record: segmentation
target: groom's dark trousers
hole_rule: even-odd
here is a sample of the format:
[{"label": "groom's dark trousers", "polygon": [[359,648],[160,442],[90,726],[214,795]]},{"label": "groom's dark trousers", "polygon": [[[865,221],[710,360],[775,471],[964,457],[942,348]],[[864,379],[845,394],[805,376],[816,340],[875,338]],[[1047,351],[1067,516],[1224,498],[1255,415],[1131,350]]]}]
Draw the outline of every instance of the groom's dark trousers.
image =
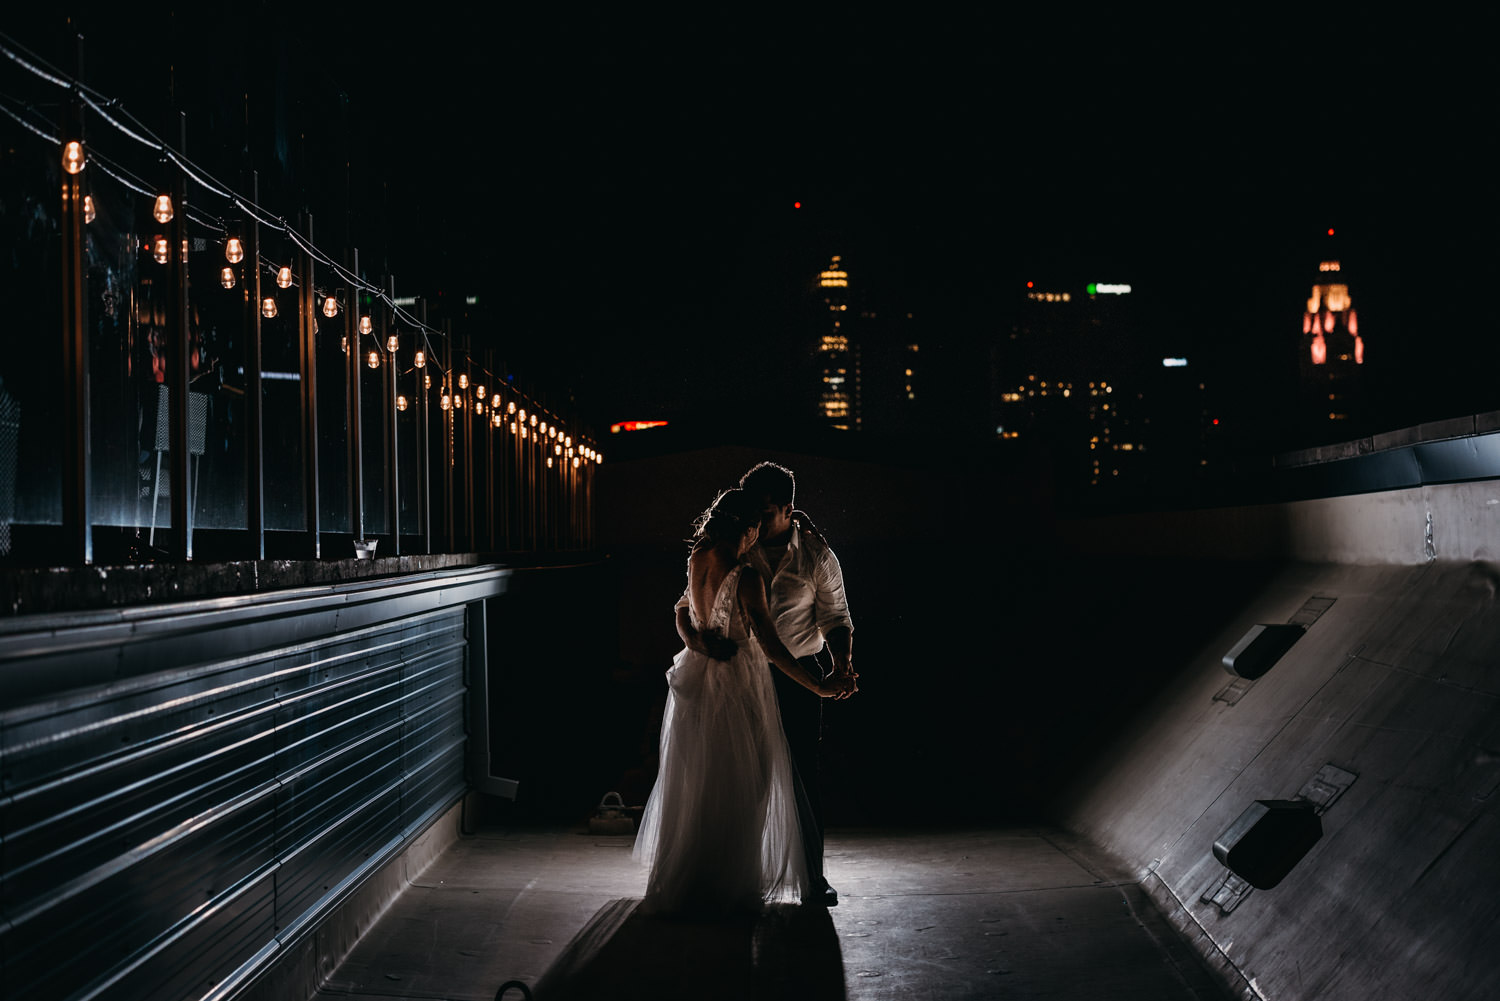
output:
[{"label": "groom's dark trousers", "polygon": [[[796,801],[811,892],[821,894],[825,885],[823,862],[824,845],[820,763],[819,753],[822,734],[822,699],[795,682],[773,665],[768,665],[774,678],[783,726],[793,764]],[[819,659],[827,657],[826,649],[818,655],[799,658],[799,662],[820,682],[826,675],[829,668]]]}]

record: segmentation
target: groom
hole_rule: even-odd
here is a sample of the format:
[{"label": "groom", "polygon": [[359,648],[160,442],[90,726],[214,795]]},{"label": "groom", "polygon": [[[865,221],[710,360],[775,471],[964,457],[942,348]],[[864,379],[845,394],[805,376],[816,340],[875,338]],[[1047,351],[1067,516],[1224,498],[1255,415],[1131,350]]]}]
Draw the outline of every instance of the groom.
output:
[{"label": "groom", "polygon": [[[815,678],[840,677],[848,679],[849,691],[838,698],[846,698],[858,689],[852,667],[852,629],[839,562],[823,538],[794,507],[795,479],[791,471],[773,462],[761,462],[742,476],[739,487],[761,504],[763,513],[759,542],[747,556],[767,581],[768,604],[779,638]],[[823,870],[823,827],[819,759],[822,725],[822,700],[773,668],[783,726],[794,765],[798,811],[810,884],[805,902],[832,907],[838,904],[838,894],[826,881]],[[677,608],[677,630],[688,647],[708,653],[703,640],[694,629],[684,600]]]}]

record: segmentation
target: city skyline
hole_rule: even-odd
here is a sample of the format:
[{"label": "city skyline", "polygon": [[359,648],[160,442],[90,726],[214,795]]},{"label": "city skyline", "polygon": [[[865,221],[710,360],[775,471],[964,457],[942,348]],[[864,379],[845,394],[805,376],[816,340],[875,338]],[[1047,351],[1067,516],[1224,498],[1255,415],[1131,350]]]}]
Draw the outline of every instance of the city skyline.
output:
[{"label": "city skyline", "polygon": [[[398,292],[449,302],[476,295],[488,343],[520,377],[549,385],[600,424],[723,405],[723,387],[765,387],[787,349],[787,318],[803,275],[837,253],[858,261],[896,307],[921,317],[927,339],[957,352],[982,351],[1005,326],[1023,282],[1129,281],[1148,321],[1217,368],[1229,411],[1253,418],[1269,385],[1294,376],[1286,327],[1302,310],[1301,275],[1329,227],[1358,259],[1376,405],[1396,423],[1500,407],[1483,374],[1498,361],[1464,290],[1436,286],[1458,269],[1486,275],[1494,197],[1484,180],[1494,141],[1474,123],[1480,97],[1462,60],[1366,29],[1348,35],[1338,78],[1294,33],[1196,49],[1136,28],[1111,41],[1007,42],[988,54],[914,45],[852,57],[754,59],[635,61],[601,51],[602,26],[576,37],[545,33],[528,53],[523,30],[546,27],[541,17],[494,36],[434,17],[401,26],[346,25],[343,37],[318,23],[236,60],[245,81],[264,71],[279,102],[275,114],[210,74],[227,61],[205,25],[255,28],[253,13],[174,15],[170,66],[142,59],[150,27],[119,13],[89,29],[88,81],[142,111],[171,92],[190,104],[189,149],[201,152],[207,119],[255,118],[291,182],[266,176],[262,188],[328,194],[349,173],[351,190],[378,192],[378,205],[345,224],[340,199],[311,205],[325,240],[356,221],[369,228],[360,259],[373,274],[394,274]],[[1412,370],[1433,373],[1422,385],[1402,384]],[[1260,432],[1257,447],[1282,443]]]}]

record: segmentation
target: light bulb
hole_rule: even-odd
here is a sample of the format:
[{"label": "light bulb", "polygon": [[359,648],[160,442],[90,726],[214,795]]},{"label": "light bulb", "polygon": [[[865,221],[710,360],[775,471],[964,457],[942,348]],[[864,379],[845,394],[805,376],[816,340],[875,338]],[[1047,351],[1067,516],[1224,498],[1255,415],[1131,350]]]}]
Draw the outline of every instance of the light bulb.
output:
[{"label": "light bulb", "polygon": [[94,221],[96,214],[94,203],[91,195],[85,195],[84,200],[84,220],[86,224]]},{"label": "light bulb", "polygon": [[520,422],[524,425],[527,419],[527,415],[525,410],[521,409],[518,415]]},{"label": "light bulb", "polygon": [[325,297],[323,305],[323,312],[326,317],[331,318],[336,317],[338,310],[338,304],[335,296],[330,295]]},{"label": "light bulb", "polygon": [[387,350],[393,354],[398,351],[399,344],[398,335],[392,334],[388,336],[386,344]]},{"label": "light bulb", "polygon": [[396,406],[399,411],[405,411],[408,407],[408,399],[403,395],[397,395]]},{"label": "light bulb", "polygon": [[276,300],[272,297],[267,296],[262,299],[261,309],[263,317],[268,318],[274,318],[277,314],[277,307]]},{"label": "light bulb", "polygon": [[341,351],[347,356],[349,349],[349,343],[347,335],[341,337]]},{"label": "light bulb", "polygon": [[225,254],[226,258],[231,264],[240,262],[244,256],[243,244],[239,238],[231,237],[226,242],[226,247]]},{"label": "light bulb", "polygon": [[468,388],[469,380],[466,373],[461,373],[458,378],[458,383],[459,387],[464,389]]},{"label": "light bulb", "polygon": [[516,405],[514,400],[507,405],[507,412],[513,414],[516,412]]},{"label": "light bulb", "polygon": [[579,459],[575,456],[572,460],[572,464],[575,469],[579,466]]},{"label": "light bulb", "polygon": [[432,381],[430,374],[424,374],[424,389],[430,389]]},{"label": "light bulb", "polygon": [[86,162],[83,144],[77,140],[66,143],[63,149],[62,162],[65,171],[71,175],[76,175],[83,170]]},{"label": "light bulb", "polygon": [[509,427],[511,433],[513,434],[517,433],[518,428],[516,423],[512,422]]},{"label": "light bulb", "polygon": [[474,409],[476,416],[482,415],[484,411],[484,404],[482,400],[475,400]]},{"label": "light bulb", "polygon": [[483,384],[481,384],[476,387],[476,397],[481,398],[485,397],[485,388]]},{"label": "light bulb", "polygon": [[527,437],[527,427],[523,424],[520,428],[520,436],[523,440]]},{"label": "light bulb", "polygon": [[169,249],[170,245],[166,237],[161,235],[158,235],[153,238],[152,246],[153,252],[153,256],[156,262],[164,264],[168,262],[170,255]]},{"label": "light bulb", "polygon": [[554,454],[561,455],[562,453],[562,447],[559,445],[554,445]]},{"label": "light bulb", "polygon": [[493,395],[491,402],[491,407],[498,410],[501,406],[501,397],[499,393]]},{"label": "light bulb", "polygon": [[451,398],[449,394],[445,393],[441,396],[440,403],[441,409],[445,411],[449,410],[451,406]]},{"label": "light bulb", "polygon": [[546,464],[547,468],[553,468],[553,457],[550,455],[546,457]]},{"label": "light bulb", "polygon": [[503,418],[501,413],[492,409],[491,419],[493,427],[502,427]]},{"label": "light bulb", "polygon": [[282,266],[278,272],[276,280],[277,285],[282,288],[288,288],[292,283],[292,274],[289,266]]},{"label": "light bulb", "polygon": [[414,367],[419,368],[424,368],[426,364],[425,352],[421,349],[419,349],[415,352],[414,359]]},{"label": "light bulb", "polygon": [[174,213],[173,205],[169,194],[159,194],[154,202],[153,216],[158,223],[165,224],[173,219]]},{"label": "light bulb", "polygon": [[464,405],[464,396],[461,394],[454,394],[453,401],[455,409],[462,409]]},{"label": "light bulb", "polygon": [[379,351],[372,350],[368,353],[367,360],[368,366],[373,369],[379,367],[380,361]]},{"label": "light bulb", "polygon": [[231,289],[235,286],[236,278],[233,267],[225,266],[221,271],[221,285],[226,289]]},{"label": "light bulb", "polygon": [[530,424],[534,427],[536,427],[538,423],[538,417],[534,412],[530,417]]},{"label": "light bulb", "polygon": [[368,315],[360,316],[359,325],[359,330],[361,334],[370,334],[373,329],[373,325],[371,319]]}]

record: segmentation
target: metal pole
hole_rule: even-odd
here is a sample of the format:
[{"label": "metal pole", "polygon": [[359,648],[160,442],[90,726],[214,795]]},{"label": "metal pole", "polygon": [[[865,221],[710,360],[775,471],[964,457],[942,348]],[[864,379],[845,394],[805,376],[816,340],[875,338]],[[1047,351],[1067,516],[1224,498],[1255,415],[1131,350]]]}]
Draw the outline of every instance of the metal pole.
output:
[{"label": "metal pole", "polygon": [[[244,319],[248,333],[246,365],[247,477],[247,528],[250,534],[253,559],[265,559],[266,551],[264,490],[264,405],[262,375],[262,330],[260,306],[261,280],[258,222],[251,216],[245,232],[245,259],[250,263],[243,270]],[[258,203],[258,174],[250,171],[250,186],[252,201]]]},{"label": "metal pole", "polygon": [[[301,378],[301,397],[304,437],[304,484],[306,511],[306,524],[313,559],[321,559],[319,471],[315,340],[312,307],[313,261],[305,251],[300,254],[301,283],[297,294],[299,335],[302,355]],[[313,222],[311,214],[303,213],[302,218],[308,244],[313,240]]]},{"label": "metal pole", "polygon": [[[398,354],[395,349],[388,352],[387,378],[389,389],[384,423],[388,461],[388,472],[387,476],[388,496],[387,503],[392,556],[400,556],[400,522],[397,417],[396,400],[397,394]],[[389,293],[393,301],[395,297],[394,278],[389,280]],[[382,330],[386,326],[383,319]]]},{"label": "metal pole", "polygon": [[[445,529],[447,537],[447,551],[451,553],[456,551],[455,539],[456,529],[454,506],[453,436],[455,408],[451,406],[444,413],[444,431],[443,454],[445,517]],[[451,397],[457,388],[452,362],[452,338],[450,321],[444,321],[445,342],[444,347],[444,368],[447,384],[445,390]]]},{"label": "metal pole", "polygon": [[[62,172],[61,192],[62,337],[64,414],[63,419],[63,522],[69,563],[93,563],[90,494],[91,464],[88,355],[86,335],[84,241],[83,230],[85,210],[81,174]],[[83,142],[82,113],[75,96],[70,96],[63,104],[62,142]],[[82,77],[82,36],[77,37],[77,76]]]},{"label": "metal pole", "polygon": [[[166,318],[168,353],[167,383],[169,404],[170,450],[170,501],[171,521],[169,550],[180,559],[192,560],[191,536],[189,525],[193,500],[190,496],[190,428],[189,413],[191,332],[189,311],[185,182],[181,168],[174,166],[168,171],[168,185],[174,208],[174,214],[165,235],[168,242],[168,285],[171,298]],[[186,157],[185,115],[177,112],[174,116],[178,130],[178,151]]]},{"label": "metal pole", "polygon": [[[495,420],[500,413],[491,406],[485,423],[486,445],[485,484],[487,540],[489,550],[493,551],[496,547],[495,518],[494,512],[496,479],[494,438]],[[486,369],[490,378],[494,379],[493,349],[486,349]],[[491,395],[487,405],[500,395],[498,383],[491,383]]]},{"label": "metal pole", "polygon": [[[474,412],[472,404],[465,408],[463,418],[463,450],[464,534],[466,551],[477,548],[474,529],[474,513],[475,501],[473,459],[473,428]],[[464,357],[465,373],[469,376],[470,387],[475,386],[469,351],[469,340],[466,335]]]},{"label": "metal pole", "polygon": [[[433,541],[431,499],[431,460],[429,393],[428,383],[430,369],[423,367],[419,383],[420,405],[417,445],[418,456],[417,461],[421,479],[418,498],[425,552],[429,554],[433,551]],[[422,336],[423,340],[424,358],[427,345],[425,334],[427,327],[426,302],[424,298],[419,304],[419,317],[423,330]],[[430,366],[431,358],[425,359]]]},{"label": "metal pole", "polygon": [[[348,459],[350,525],[354,539],[364,539],[363,465],[362,456],[360,369],[362,346],[359,328],[361,315],[360,293],[357,287],[351,287],[345,315],[346,365],[346,411]],[[359,279],[358,250],[350,249],[351,275]]]}]

